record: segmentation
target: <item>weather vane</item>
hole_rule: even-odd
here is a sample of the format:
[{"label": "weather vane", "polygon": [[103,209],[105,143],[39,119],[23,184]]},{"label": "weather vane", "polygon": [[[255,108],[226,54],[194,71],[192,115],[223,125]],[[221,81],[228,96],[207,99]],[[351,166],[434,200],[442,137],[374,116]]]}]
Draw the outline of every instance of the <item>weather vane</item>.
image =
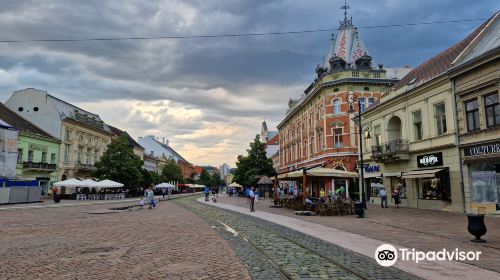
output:
[{"label": "weather vane", "polygon": [[341,28],[343,27],[347,27],[352,25],[352,18],[350,19],[347,18],[347,10],[351,8],[348,4],[347,6],[347,0],[344,0],[344,5],[340,8],[344,10],[344,19],[343,23],[341,20],[340,24]]}]

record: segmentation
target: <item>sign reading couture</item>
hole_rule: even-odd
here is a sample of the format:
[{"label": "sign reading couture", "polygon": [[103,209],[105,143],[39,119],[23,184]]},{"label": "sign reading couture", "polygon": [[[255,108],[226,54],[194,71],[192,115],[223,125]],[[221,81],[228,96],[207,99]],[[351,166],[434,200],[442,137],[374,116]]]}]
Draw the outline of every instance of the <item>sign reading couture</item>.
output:
[{"label": "sign reading couture", "polygon": [[442,154],[441,152],[437,152],[439,153],[435,153],[422,155],[417,156],[417,166],[420,167],[428,167],[439,166],[443,165],[443,161]]},{"label": "sign reading couture", "polygon": [[464,154],[466,157],[469,156],[476,156],[494,154],[500,154],[500,142],[496,142],[498,143],[483,144],[464,148]]}]

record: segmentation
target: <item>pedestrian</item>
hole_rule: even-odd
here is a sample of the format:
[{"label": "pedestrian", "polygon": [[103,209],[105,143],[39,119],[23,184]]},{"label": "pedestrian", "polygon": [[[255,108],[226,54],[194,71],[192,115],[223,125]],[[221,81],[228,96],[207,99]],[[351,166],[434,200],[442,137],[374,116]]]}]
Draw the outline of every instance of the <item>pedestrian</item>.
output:
[{"label": "pedestrian", "polygon": [[150,204],[148,208],[151,209],[152,209],[154,203],[154,206],[156,206],[156,204],[154,200],[154,194],[152,190],[150,188],[147,193],[147,196],[149,200]]},{"label": "pedestrian", "polygon": [[395,202],[396,208],[399,208],[399,204],[401,203],[400,198],[400,191],[398,186],[396,186],[394,190],[393,195],[392,193]]},{"label": "pedestrian", "polygon": [[143,210],[144,204],[144,198],[141,198],[139,202],[139,209],[142,210]]},{"label": "pedestrian", "polygon": [[210,192],[208,187],[206,185],[204,189],[205,198],[205,202],[208,202],[209,200],[209,194]]},{"label": "pedestrian", "polygon": [[320,198],[324,198],[325,196],[325,192],[323,188],[321,188],[320,193]]},{"label": "pedestrian", "polygon": [[162,198],[165,199],[166,189],[164,188],[162,188]]},{"label": "pedestrian", "polygon": [[257,202],[258,202],[259,197],[260,193],[259,189],[257,188],[254,193],[256,203]]},{"label": "pedestrian", "polygon": [[255,212],[254,208],[255,198],[254,187],[251,187],[250,192],[249,190],[250,206],[250,212]]},{"label": "pedestrian", "polygon": [[385,204],[385,208],[388,208],[387,203],[387,194],[385,190],[385,188],[381,188],[381,191],[380,189],[379,195],[381,199],[381,207],[384,208],[384,204]]}]

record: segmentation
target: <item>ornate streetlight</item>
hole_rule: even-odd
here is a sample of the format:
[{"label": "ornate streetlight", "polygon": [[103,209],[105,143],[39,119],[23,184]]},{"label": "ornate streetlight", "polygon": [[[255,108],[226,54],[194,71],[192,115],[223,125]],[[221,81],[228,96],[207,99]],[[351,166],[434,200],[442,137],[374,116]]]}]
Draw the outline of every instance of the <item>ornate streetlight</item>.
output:
[{"label": "ornate streetlight", "polygon": [[[356,96],[352,94],[349,97],[348,101],[350,105],[349,112],[351,114],[355,112],[353,106],[354,102],[357,102],[358,106],[358,120],[359,132],[358,130],[359,136],[359,148],[360,146],[359,155],[360,160],[358,166],[360,167],[361,183],[361,201],[364,209],[367,209],[366,200],[367,202],[364,180],[364,170],[366,166],[363,161],[363,139],[362,134],[363,132],[361,118],[362,120],[362,114],[361,99]],[[370,139],[371,137],[369,133],[369,128],[364,129],[368,132],[366,139]],[[358,214],[360,218],[363,214]]]}]

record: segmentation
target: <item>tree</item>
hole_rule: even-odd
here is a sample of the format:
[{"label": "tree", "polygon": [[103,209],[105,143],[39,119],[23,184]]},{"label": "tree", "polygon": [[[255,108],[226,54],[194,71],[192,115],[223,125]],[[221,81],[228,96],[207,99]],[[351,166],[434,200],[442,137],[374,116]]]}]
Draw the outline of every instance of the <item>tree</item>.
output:
[{"label": "tree", "polygon": [[109,179],[124,184],[124,188],[129,190],[131,194],[136,194],[139,186],[141,186],[143,179],[141,169],[143,162],[140,157],[134,154],[133,149],[129,146],[127,138],[125,136],[121,136],[112,140],[107,149],[99,161],[95,163],[96,170],[95,175],[100,179]]},{"label": "tree", "polygon": [[210,187],[211,179],[211,177],[209,173],[204,169],[202,169],[202,171],[200,175],[200,177],[198,181],[199,184],[204,185]]},{"label": "tree", "polygon": [[257,182],[256,176],[266,175],[271,177],[274,176],[275,172],[273,165],[272,160],[267,157],[266,152],[266,144],[260,141],[260,136],[256,135],[254,141],[250,143],[250,149],[247,149],[247,156],[240,155],[238,156],[236,166],[237,164],[237,169],[233,180],[245,187],[254,186]]},{"label": "tree", "polygon": [[213,175],[211,177],[210,183],[210,187],[217,187],[222,185],[222,181],[220,177],[220,174],[218,173],[213,173]]},{"label": "tree", "polygon": [[161,181],[160,176],[157,172],[153,171],[145,170],[147,169],[142,169],[141,171],[143,178],[143,186],[147,188],[153,185],[159,184]]},{"label": "tree", "polygon": [[183,183],[183,173],[181,168],[176,163],[174,159],[169,159],[163,167],[161,173],[161,180],[165,182],[174,182]]}]

